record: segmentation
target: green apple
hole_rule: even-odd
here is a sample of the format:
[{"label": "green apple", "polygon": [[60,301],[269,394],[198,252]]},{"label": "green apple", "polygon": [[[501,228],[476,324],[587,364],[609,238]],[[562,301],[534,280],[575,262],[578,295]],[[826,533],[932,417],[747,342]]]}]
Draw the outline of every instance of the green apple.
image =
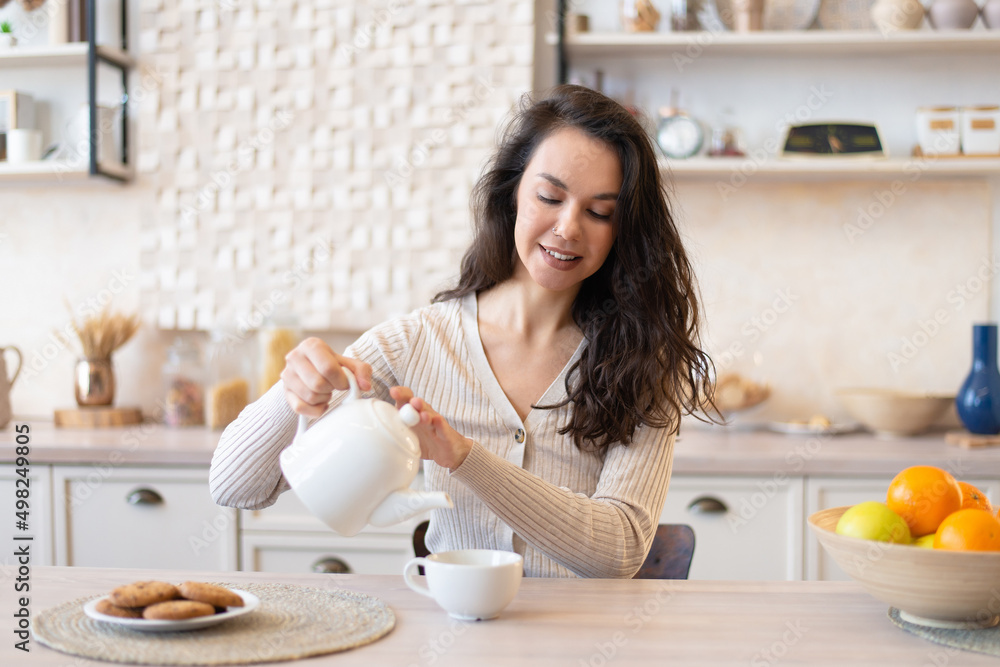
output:
[{"label": "green apple", "polygon": [[918,538],[912,543],[916,546],[926,548],[934,548],[934,543],[935,533],[931,533],[929,534]]},{"label": "green apple", "polygon": [[909,544],[913,541],[909,528],[904,519],[894,512],[884,503],[876,501],[866,501],[853,506],[844,513],[839,520],[835,530],[837,534],[863,539],[904,544]]}]

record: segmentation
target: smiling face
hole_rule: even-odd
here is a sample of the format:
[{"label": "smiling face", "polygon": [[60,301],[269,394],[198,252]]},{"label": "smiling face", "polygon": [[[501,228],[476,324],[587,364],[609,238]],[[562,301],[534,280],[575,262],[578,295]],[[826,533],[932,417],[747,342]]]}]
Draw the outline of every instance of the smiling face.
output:
[{"label": "smiling face", "polygon": [[555,291],[578,290],[582,282],[600,268],[611,250],[617,230],[611,220],[622,183],[622,171],[617,155],[605,144],[574,128],[563,128],[552,133],[538,145],[522,176],[517,192],[517,213],[514,235],[519,262],[514,271],[515,280],[530,279],[543,288]]}]

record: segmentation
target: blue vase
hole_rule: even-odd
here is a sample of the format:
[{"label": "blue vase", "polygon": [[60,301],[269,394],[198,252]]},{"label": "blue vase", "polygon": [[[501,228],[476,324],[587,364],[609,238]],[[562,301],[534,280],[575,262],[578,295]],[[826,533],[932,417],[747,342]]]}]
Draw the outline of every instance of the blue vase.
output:
[{"label": "blue vase", "polygon": [[956,408],[961,421],[970,432],[976,434],[994,435],[1000,433],[1000,371],[997,364],[998,327],[994,324],[973,325],[973,362],[971,371],[962,385],[956,399]]}]

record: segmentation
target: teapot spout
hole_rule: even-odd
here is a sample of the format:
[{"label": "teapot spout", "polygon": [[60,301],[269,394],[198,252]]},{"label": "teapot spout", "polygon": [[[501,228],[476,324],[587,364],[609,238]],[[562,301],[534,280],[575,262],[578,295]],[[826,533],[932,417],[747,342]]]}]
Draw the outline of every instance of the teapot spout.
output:
[{"label": "teapot spout", "polygon": [[453,507],[450,497],[446,492],[421,492],[408,489],[394,491],[381,503],[374,510],[369,519],[370,524],[377,527],[385,527],[402,522],[428,510],[432,509]]}]

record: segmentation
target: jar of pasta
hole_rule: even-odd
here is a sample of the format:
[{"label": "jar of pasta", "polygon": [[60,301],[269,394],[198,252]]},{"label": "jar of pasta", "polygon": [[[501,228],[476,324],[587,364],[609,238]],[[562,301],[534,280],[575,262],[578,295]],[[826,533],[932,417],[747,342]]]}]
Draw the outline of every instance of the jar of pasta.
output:
[{"label": "jar of pasta", "polygon": [[204,425],[204,368],[200,346],[193,342],[178,336],[167,352],[167,359],[162,370],[164,382],[164,399],[163,404],[165,425],[173,427]]},{"label": "jar of pasta", "polygon": [[211,332],[207,366],[208,374],[205,408],[205,422],[212,429],[223,429],[235,419],[251,399],[250,383],[253,376],[253,352],[247,336],[239,336],[235,331],[224,329],[216,329]]},{"label": "jar of pasta", "polygon": [[285,365],[285,356],[302,340],[302,335],[297,318],[290,314],[282,314],[269,319],[258,331],[258,360],[257,391],[258,395],[264,395],[279,379]]}]

